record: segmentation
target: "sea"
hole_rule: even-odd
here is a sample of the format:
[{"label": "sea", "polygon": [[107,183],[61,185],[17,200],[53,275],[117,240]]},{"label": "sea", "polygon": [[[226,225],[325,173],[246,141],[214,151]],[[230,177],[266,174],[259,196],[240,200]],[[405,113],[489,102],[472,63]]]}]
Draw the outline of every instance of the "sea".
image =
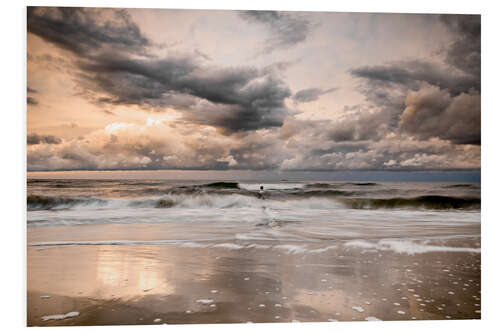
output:
[{"label": "sea", "polygon": [[[337,242],[350,242],[361,247],[375,247],[410,253],[433,251],[438,246],[445,250],[479,252],[479,248],[461,247],[460,239],[473,239],[480,247],[481,195],[481,182],[453,181],[370,181],[308,180],[196,179],[132,179],[118,176],[108,179],[70,178],[45,178],[41,174],[27,179],[27,228],[34,236],[39,228],[50,227],[55,238],[39,240],[32,236],[27,244],[32,246],[104,244],[118,245],[157,244],[169,244],[188,247],[224,247],[231,249],[265,247],[290,251],[326,251]],[[79,232],[63,233],[70,236],[58,237],[57,229],[84,226]],[[118,233],[113,228],[99,229],[103,225],[117,226]],[[89,232],[94,228],[100,232]]]}]

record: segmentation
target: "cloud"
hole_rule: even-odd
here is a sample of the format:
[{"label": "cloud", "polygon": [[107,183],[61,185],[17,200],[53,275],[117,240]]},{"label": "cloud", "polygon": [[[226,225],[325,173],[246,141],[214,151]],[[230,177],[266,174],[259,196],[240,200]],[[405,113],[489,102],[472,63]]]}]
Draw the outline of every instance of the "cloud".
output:
[{"label": "cloud", "polygon": [[189,54],[179,54],[169,51],[167,56],[160,58],[148,55],[147,48],[152,44],[132,21],[126,12],[113,10],[104,10],[94,11],[77,8],[32,8],[28,14],[28,31],[73,53],[76,58],[75,64],[79,70],[76,79],[79,94],[100,105],[130,105],[161,111],[168,107],[182,111],[186,121],[218,127],[225,133],[228,133],[280,126],[287,113],[284,100],[292,94],[284,81],[272,70],[265,68],[261,70],[251,67],[219,67],[207,64],[206,59],[197,53]]},{"label": "cloud", "polygon": [[311,135],[295,137],[289,140],[299,141],[300,145],[295,145],[289,152],[290,157],[284,158],[280,166],[281,170],[357,170],[361,169],[370,170],[407,170],[452,169],[469,169],[480,168],[480,160],[481,150],[479,146],[469,145],[456,145],[448,141],[444,141],[436,138],[425,141],[402,134],[388,136],[378,141],[369,140],[356,142],[336,142],[324,140],[320,133],[325,129],[317,129],[318,136]]},{"label": "cloud", "polygon": [[384,87],[388,88],[392,85],[400,85],[405,86],[410,89],[417,89],[422,83],[426,83],[440,87],[442,89],[448,89],[452,94],[457,95],[472,88],[480,90],[480,81],[475,77],[471,75],[458,72],[436,64],[419,60],[412,60],[393,63],[388,65],[366,66],[352,69],[350,73],[355,77],[366,79],[374,86]]},{"label": "cloud", "polygon": [[477,92],[473,91],[469,93],[462,93],[458,96],[452,97],[448,92],[432,86],[428,86],[416,91],[409,92],[406,101],[406,108],[401,116],[400,129],[406,132],[417,136],[422,139],[427,139],[433,137],[438,137],[444,140],[450,140],[457,144],[470,144],[479,145],[481,141],[481,129],[480,96]]},{"label": "cloud", "polygon": [[462,70],[466,73],[470,74],[480,79],[481,61],[481,15],[441,15],[440,19],[449,29],[453,33],[458,37],[452,42],[447,51],[446,60],[449,64]]},{"label": "cloud", "polygon": [[57,146],[40,140],[38,145],[28,145],[28,170],[56,170],[79,169],[95,170],[104,169],[190,169],[207,170],[246,169],[258,170],[278,168],[284,157],[290,157],[282,148],[282,142],[274,131],[264,130],[235,133],[229,136],[218,134],[214,128],[189,124],[178,125],[174,120],[150,119],[145,123],[118,122],[109,124],[104,128],[81,137],[63,141]]},{"label": "cloud", "polygon": [[92,170],[113,169],[173,169],[222,170],[232,169],[251,170],[267,170],[271,169],[294,170],[382,169],[416,169],[471,168],[480,168],[480,147],[472,145],[454,145],[449,141],[433,138],[424,141],[403,133],[393,134],[378,141],[373,140],[336,142],[328,139],[328,130],[333,125],[329,121],[320,121],[298,120],[289,116],[285,119],[283,127],[276,131],[266,129],[222,135],[211,127],[188,124],[181,126],[173,120],[151,119],[144,123],[117,122],[109,124],[104,128],[78,138],[63,140],[57,145],[48,143],[41,140],[39,144],[28,145],[28,171],[82,169]]},{"label": "cloud", "polygon": [[[28,32],[37,36],[65,51],[53,56],[39,54],[29,57],[29,61],[45,68],[59,68],[74,78],[78,94],[104,109],[122,106],[155,112],[169,112],[169,118],[158,119],[162,113],[150,113],[151,119],[145,123],[137,123],[130,120],[111,123],[97,131],[86,131],[79,137],[58,138],[31,133],[28,137],[28,170],[107,169],[241,169],[264,170],[413,169],[480,168],[480,84],[473,42],[473,23],[462,22],[463,18],[442,19],[452,33],[453,38],[438,60],[416,59],[352,68],[350,73],[358,82],[364,101],[354,106],[347,106],[340,112],[332,109],[326,120],[300,120],[295,117],[284,101],[290,97],[295,104],[310,102],[336,89],[309,88],[292,93],[282,73],[292,62],[277,62],[263,67],[215,65],[210,58],[196,50],[190,53],[176,52],[168,47],[161,49],[145,36],[125,11],[106,9],[95,10],[78,8],[29,8],[28,15]],[[264,45],[268,52],[290,48],[306,40],[311,31],[310,22],[293,13],[271,12],[246,12],[241,14],[249,21],[260,24],[272,33]],[[28,88],[28,98],[40,97]]]},{"label": "cloud", "polygon": [[[399,131],[423,140],[435,137],[457,144],[465,144],[480,145],[480,119],[481,115],[480,98],[480,16],[468,15],[441,15],[439,21],[447,26],[452,33],[452,41],[441,53],[444,57],[443,62],[414,59],[379,65],[358,67],[350,70],[351,75],[362,80],[359,89],[370,106],[378,110],[378,117],[374,117],[373,122],[375,126],[382,120],[386,122],[386,134]],[[337,138],[354,139],[353,125],[348,124],[339,130]],[[378,131],[379,137],[385,133]]]},{"label": "cloud", "polygon": [[44,143],[49,144],[59,144],[63,141],[59,138],[51,135],[39,135],[35,133],[27,135],[27,145],[36,145]]},{"label": "cloud", "polygon": [[300,103],[309,102],[317,100],[320,96],[337,90],[339,88],[332,88],[324,90],[319,88],[311,88],[307,89],[304,89],[297,92],[292,97],[295,102]]},{"label": "cloud", "polygon": [[186,120],[221,128],[225,132],[241,131],[280,126],[287,112],[284,101],[291,93],[284,81],[271,72],[248,67],[222,68],[203,66],[194,59],[187,57],[176,57],[159,60],[137,60],[117,57],[112,55],[104,55],[92,61],[80,65],[84,73],[80,85],[93,94],[104,91],[108,96],[100,96],[98,102],[117,105],[130,105],[158,107],[170,107],[182,111]]},{"label": "cloud", "polygon": [[80,55],[89,55],[104,49],[135,51],[142,52],[144,47],[152,44],[150,40],[143,35],[126,10],[68,7],[28,7],[27,14],[27,30],[64,49]]},{"label": "cloud", "polygon": [[295,14],[275,11],[246,11],[241,12],[241,16],[248,21],[264,25],[272,35],[264,42],[264,53],[271,52],[276,50],[289,48],[301,42],[305,41],[311,29],[311,23],[305,19]]}]

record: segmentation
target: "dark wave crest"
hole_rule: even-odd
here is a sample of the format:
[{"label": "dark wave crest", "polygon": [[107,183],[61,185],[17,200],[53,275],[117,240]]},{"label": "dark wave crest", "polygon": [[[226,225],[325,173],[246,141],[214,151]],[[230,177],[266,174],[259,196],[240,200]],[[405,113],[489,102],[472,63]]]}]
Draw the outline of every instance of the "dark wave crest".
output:
[{"label": "dark wave crest", "polygon": [[448,185],[442,187],[444,188],[475,188],[478,186],[475,184],[451,184],[453,185]]},{"label": "dark wave crest", "polygon": [[311,184],[307,184],[303,187],[306,188],[334,188],[340,186],[336,184],[322,183],[313,183]]},{"label": "dark wave crest", "polygon": [[105,200],[97,198],[82,198],[62,197],[58,197],[35,195],[29,195],[27,198],[27,206],[28,210],[43,210],[60,209],[71,208],[78,205],[102,204],[106,202]]},{"label": "dark wave crest", "polygon": [[481,205],[481,200],[478,198],[464,198],[433,195],[435,196],[423,196],[412,198],[388,198],[372,199],[368,198],[346,199],[344,202],[354,209],[386,209],[409,208],[418,208],[442,210],[451,209],[480,209]]},{"label": "dark wave crest", "polygon": [[353,191],[336,190],[332,189],[327,189],[329,190],[311,190],[301,191],[291,192],[288,194],[298,197],[310,198],[311,197],[333,197],[350,196],[354,196],[359,194],[359,192]]},{"label": "dark wave crest", "polygon": [[215,183],[211,183],[203,185],[201,186],[205,187],[220,188],[239,189],[239,184],[236,182],[213,182]]}]

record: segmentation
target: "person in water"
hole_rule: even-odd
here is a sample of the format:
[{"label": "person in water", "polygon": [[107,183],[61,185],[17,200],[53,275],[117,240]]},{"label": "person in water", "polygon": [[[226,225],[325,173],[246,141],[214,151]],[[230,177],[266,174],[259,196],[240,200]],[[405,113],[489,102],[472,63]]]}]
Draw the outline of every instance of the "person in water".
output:
[{"label": "person in water", "polygon": [[[256,225],[258,226],[275,227],[280,226],[279,222],[276,222],[273,218],[269,216],[266,205],[265,203],[262,203],[262,209],[264,216],[264,221],[261,222]],[[257,194],[258,199],[265,200],[265,194],[264,187],[260,186],[259,192]]]},{"label": "person in water", "polygon": [[264,187],[262,186],[260,186],[260,189],[258,193],[258,198],[260,199],[264,199]]}]

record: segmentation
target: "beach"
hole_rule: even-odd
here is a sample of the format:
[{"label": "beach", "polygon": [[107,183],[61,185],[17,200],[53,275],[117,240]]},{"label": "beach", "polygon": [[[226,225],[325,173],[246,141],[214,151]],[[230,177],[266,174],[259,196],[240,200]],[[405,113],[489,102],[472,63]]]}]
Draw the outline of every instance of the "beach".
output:
[{"label": "beach", "polygon": [[[96,206],[68,206],[69,200],[58,200],[66,209],[32,209],[28,215],[27,244],[27,324],[31,326],[194,324],[199,323],[248,323],[389,320],[481,319],[481,247],[479,213],[477,209],[343,209],[330,202],[329,210],[315,192],[312,206],[308,200],[312,194],[305,195],[301,202],[308,202],[308,207],[282,209],[283,200],[267,199],[265,207],[249,207],[254,197],[245,198],[247,206],[208,207],[194,208],[192,199],[203,194],[198,193],[189,198],[191,206],[179,204],[163,208],[141,208],[144,223],[136,211],[135,221],[117,223],[118,216],[130,215],[130,203],[111,209],[101,202]],[[378,190],[367,190],[371,197],[390,185],[377,183]],[[298,187],[282,185],[273,195]],[[234,199],[235,193],[220,195]],[[348,188],[367,185],[341,185]]]},{"label": "beach", "polygon": [[[459,252],[399,253],[349,246],[348,242],[307,250],[267,243],[263,244],[230,244],[208,247],[165,245],[84,245],[44,247],[35,245],[28,249],[28,326],[159,324],[275,322],[288,322],[433,319],[477,319],[481,318],[480,254],[469,250]],[[65,314],[78,311],[79,316],[58,320],[42,320],[43,316],[54,314]],[[461,247],[477,248],[478,240],[473,238],[459,241]]]}]

